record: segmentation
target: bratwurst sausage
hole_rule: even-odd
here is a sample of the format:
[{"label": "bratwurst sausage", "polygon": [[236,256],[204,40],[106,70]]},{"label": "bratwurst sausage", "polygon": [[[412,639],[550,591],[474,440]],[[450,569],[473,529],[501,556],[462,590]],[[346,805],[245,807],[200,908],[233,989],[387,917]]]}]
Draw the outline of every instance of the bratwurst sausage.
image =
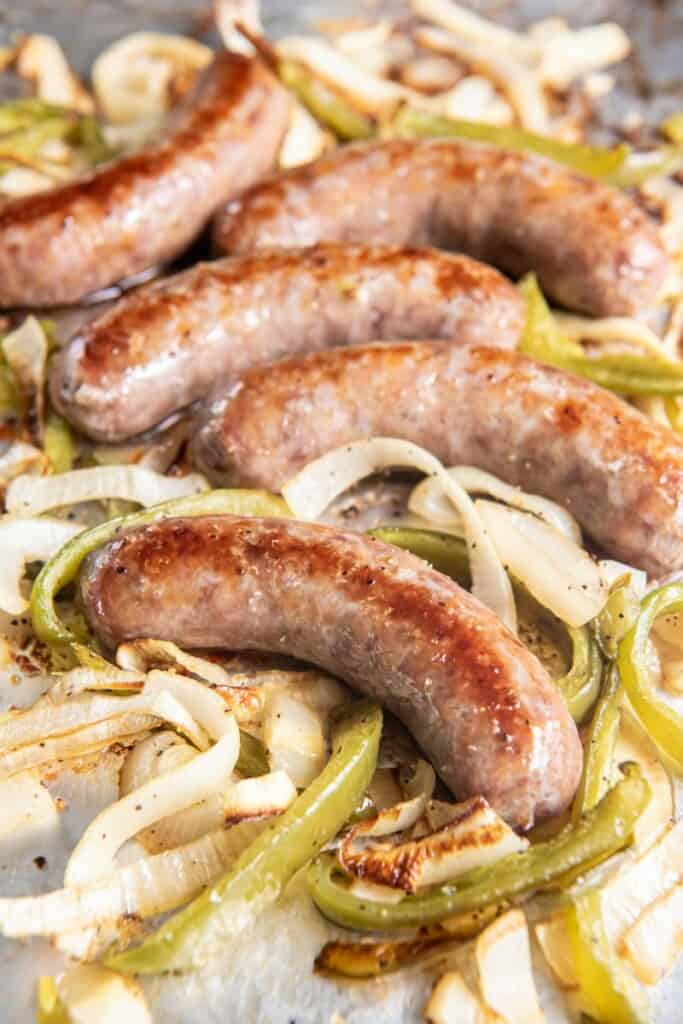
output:
[{"label": "bratwurst sausage", "polygon": [[214,479],[277,490],[306,463],[337,446],[374,435],[406,439],[423,446],[448,465],[469,464],[494,473],[506,481],[565,505],[594,539],[613,555],[656,576],[683,567],[683,447],[672,432],[659,426],[619,398],[588,381],[534,361],[520,354],[486,347],[453,348],[442,343],[374,345],[326,352],[249,371],[215,404],[193,442],[193,457]]},{"label": "bratwurst sausage", "polygon": [[273,251],[199,266],[126,297],[94,321],[59,354],[51,369],[52,402],[69,421],[94,439],[117,443],[150,428],[173,412],[205,396],[249,367],[306,351],[389,338],[431,337],[514,347],[524,324],[524,306],[517,290],[496,271],[466,257],[431,250],[331,246],[309,250]]},{"label": "bratwurst sausage", "polygon": [[667,271],[669,261],[654,224],[629,196],[578,174],[544,158],[475,143],[438,139],[384,141],[346,146],[313,163],[269,178],[230,202],[215,220],[214,237],[218,251],[235,253],[277,245],[309,245],[322,241],[364,242],[391,244],[428,244],[464,252],[516,276],[535,270],[545,291],[560,304],[598,316],[633,313],[651,307]]},{"label": "bratwurst sausage", "polygon": [[199,518],[171,519],[128,532],[87,558],[81,588],[88,621],[107,649],[139,636],[166,638],[188,648],[216,647],[286,653],[326,669],[360,691],[378,699],[405,724],[428,755],[438,773],[459,797],[482,793],[510,823],[527,829],[535,820],[561,811],[569,803],[579,780],[582,756],[577,731],[562,698],[538,660],[475,597],[413,555],[363,535],[290,520],[216,516]]},{"label": "bratwurst sausage", "polygon": [[12,200],[0,208],[0,306],[42,306],[75,302],[92,292],[178,255],[197,235],[219,204],[259,179],[272,165],[287,123],[290,102],[287,94],[261,62],[225,51],[217,55],[174,120],[171,131],[163,141],[102,167],[89,177],[49,191]]}]

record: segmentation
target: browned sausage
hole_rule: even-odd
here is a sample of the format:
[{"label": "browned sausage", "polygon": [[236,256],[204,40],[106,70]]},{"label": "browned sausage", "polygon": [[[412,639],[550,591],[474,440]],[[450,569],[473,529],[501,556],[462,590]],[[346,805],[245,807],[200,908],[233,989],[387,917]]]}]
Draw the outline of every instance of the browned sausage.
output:
[{"label": "browned sausage", "polygon": [[538,660],[478,600],[416,557],[366,536],[294,520],[215,517],[167,520],[129,532],[88,557],[81,586],[88,621],[109,650],[122,641],[143,636],[164,638],[190,648],[217,647],[287,653],[322,667],[378,700],[400,718],[429,756],[437,772],[459,797],[482,793],[514,825],[529,827],[536,819],[562,811],[572,797],[581,771],[581,745],[565,703]]},{"label": "browned sausage", "polygon": [[651,307],[668,269],[668,259],[654,224],[629,196],[543,158],[474,143],[439,139],[414,140],[398,140],[345,146],[311,164],[269,178],[232,201],[217,215],[213,236],[220,252],[243,252],[276,245],[311,245],[321,240],[394,244],[429,244],[465,252],[517,276],[533,269],[546,292],[562,305],[599,316],[637,312]]},{"label": "browned sausage", "polygon": [[117,442],[144,431],[254,365],[306,351],[385,338],[445,337],[459,343],[478,341],[513,348],[524,324],[524,305],[516,289],[497,272],[466,257],[431,250],[332,246],[309,250],[274,251],[197,266],[166,281],[138,290],[88,325],[61,353],[51,368],[51,391],[54,404],[70,422],[95,439]]},{"label": "browned sausage", "polygon": [[76,302],[88,294],[179,254],[197,235],[220,203],[254,182],[271,168],[288,119],[289,96],[261,63],[231,52],[218,54],[177,116],[165,140],[100,168],[89,177],[47,192],[11,200],[0,209],[0,306],[42,306]]},{"label": "browned sausage", "polygon": [[457,348],[426,343],[385,345],[330,351],[249,371],[214,407],[193,442],[193,457],[213,478],[276,490],[309,461],[337,446],[372,435],[402,438],[424,446],[448,465],[465,464],[484,468],[512,484],[563,503],[598,543],[614,556],[657,575],[683,567],[683,446],[674,435],[617,397],[590,382],[536,362],[518,353],[479,347]]}]

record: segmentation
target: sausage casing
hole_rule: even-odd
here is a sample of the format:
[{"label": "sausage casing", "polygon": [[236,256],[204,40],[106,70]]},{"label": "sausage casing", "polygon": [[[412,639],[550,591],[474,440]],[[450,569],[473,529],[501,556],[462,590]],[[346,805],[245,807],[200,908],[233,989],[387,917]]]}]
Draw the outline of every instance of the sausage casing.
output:
[{"label": "sausage casing", "polygon": [[431,759],[437,772],[459,797],[482,793],[511,824],[527,828],[537,819],[563,810],[574,793],[581,771],[581,745],[565,703],[538,660],[480,602],[415,556],[363,535],[290,520],[216,516],[166,520],[128,532],[91,555],[84,566],[81,589],[89,624],[107,647],[142,635],[168,639],[188,648],[217,647],[286,653],[320,666],[377,699],[402,720]]},{"label": "sausage casing", "polygon": [[428,449],[447,465],[467,464],[492,472],[508,482],[557,501],[573,513],[589,535],[611,555],[657,576],[683,567],[683,447],[674,434],[599,386],[511,351],[482,347],[456,348],[425,342],[379,345],[323,352],[250,371],[212,406],[193,443],[193,458],[216,480],[277,490],[310,460],[345,443],[374,435],[410,440]]},{"label": "sausage casing", "polygon": [[106,286],[177,256],[199,233],[219,204],[259,179],[272,167],[287,121],[290,103],[287,93],[260,62],[227,51],[217,55],[182,108],[176,114],[170,131],[162,141],[101,167],[89,177],[57,188],[9,201],[0,208],[0,307],[71,304]]},{"label": "sausage casing", "polygon": [[124,297],[110,310],[89,323],[53,361],[50,377],[53,403],[68,420],[92,438],[110,443],[125,440],[154,426],[175,411],[203,397],[251,366],[310,350],[389,338],[438,337],[461,343],[478,341],[513,348],[524,325],[524,305],[517,290],[498,272],[467,257],[426,249],[410,249],[325,246],[310,250],[278,250],[204,264]]},{"label": "sausage casing", "polygon": [[273,176],[227,204],[215,219],[214,240],[220,252],[242,252],[275,245],[310,245],[322,241],[364,242],[390,244],[430,244],[467,253],[515,276],[534,270],[547,294],[562,305],[600,317],[644,311],[653,305],[670,263],[653,221],[625,194],[536,155],[513,152],[476,143],[439,139],[386,141],[345,146],[311,164]]}]

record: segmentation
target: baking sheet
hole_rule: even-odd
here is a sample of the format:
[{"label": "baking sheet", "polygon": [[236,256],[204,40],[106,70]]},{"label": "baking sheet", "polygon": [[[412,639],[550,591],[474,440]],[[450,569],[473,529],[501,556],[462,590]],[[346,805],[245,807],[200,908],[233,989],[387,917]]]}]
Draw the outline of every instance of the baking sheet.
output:
[{"label": "baking sheet", "polygon": [[[313,958],[325,941],[340,932],[325,923],[310,904],[301,877],[292,884],[283,903],[262,915],[253,930],[228,943],[208,970],[187,977],[145,980],[155,1020],[170,1024],[266,1024],[418,1024],[428,991],[437,968],[416,970],[371,982],[339,984],[312,974]],[[594,132],[602,136],[617,132],[626,112],[636,110],[653,125],[672,110],[683,108],[683,3],[678,0],[648,4],[632,0],[585,0],[581,3],[522,0],[516,3],[485,0],[469,6],[514,25],[550,15],[566,15],[576,25],[612,18],[623,22],[635,44],[636,54],[618,74],[619,88],[603,103]],[[143,28],[187,32],[212,42],[207,9],[202,3],[132,0],[70,0],[21,3],[6,0],[0,11],[0,40],[20,31],[41,31],[58,36],[75,66],[84,73],[100,49],[120,35]],[[110,753],[88,771],[64,771],[49,786],[66,804],[55,829],[28,836],[20,845],[0,839],[0,895],[33,895],[61,887],[67,856],[93,815],[115,798],[120,757]],[[44,940],[17,943],[0,939],[0,1023],[27,1024],[34,1019],[37,976],[62,970],[65,962]],[[349,13],[362,5],[334,0],[298,4],[284,0],[264,0],[267,31],[274,36],[311,23],[319,17]],[[682,1018],[683,964],[656,992],[657,1024],[677,1024]],[[549,1024],[566,1024],[573,1019],[536,950],[534,960],[541,999]],[[41,680],[17,683],[0,673],[0,710],[34,701]],[[5,82],[4,88],[11,93],[18,83]],[[382,6],[400,10],[398,3]]]}]

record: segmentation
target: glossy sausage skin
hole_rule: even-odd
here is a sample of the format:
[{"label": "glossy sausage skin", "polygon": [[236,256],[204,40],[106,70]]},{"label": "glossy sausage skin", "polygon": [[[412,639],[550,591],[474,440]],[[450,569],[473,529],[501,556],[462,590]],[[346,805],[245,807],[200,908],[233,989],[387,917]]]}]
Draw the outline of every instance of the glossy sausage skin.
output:
[{"label": "glossy sausage skin", "polygon": [[426,342],[369,346],[328,352],[249,371],[213,408],[193,441],[193,457],[214,479],[276,490],[309,461],[345,443],[373,435],[406,439],[425,447],[448,465],[465,464],[488,470],[510,483],[564,504],[594,540],[613,556],[657,576],[683,567],[683,446],[673,434],[609,392],[588,381],[544,365],[519,354],[486,347],[456,348]]},{"label": "glossy sausage skin", "polygon": [[410,249],[325,246],[310,250],[279,250],[199,265],[165,281],[140,289],[88,324],[55,359],[51,372],[52,402],[69,421],[95,440],[119,442],[150,428],[175,411],[203,397],[252,366],[307,351],[386,338],[444,337],[462,343],[477,341],[514,348],[524,323],[524,305],[516,289],[498,272],[471,259],[427,249]]},{"label": "glossy sausage skin", "polygon": [[76,302],[88,294],[178,255],[199,233],[220,203],[250,185],[271,169],[287,121],[290,102],[286,93],[261,63],[227,51],[217,55],[176,117],[168,135],[160,142],[100,168],[89,177],[49,191],[12,200],[0,208],[0,306],[44,306]]},{"label": "glossy sausage skin", "polygon": [[286,653],[319,666],[375,698],[400,718],[429,756],[437,772],[459,797],[483,793],[512,824],[528,828],[533,821],[564,809],[572,797],[580,776],[581,750],[577,732],[563,700],[540,663],[478,600],[413,555],[363,535],[291,520],[215,517],[167,520],[129,532],[88,557],[80,584],[88,621],[106,648],[140,636],[164,638],[188,648],[216,647]]},{"label": "glossy sausage skin", "polygon": [[426,244],[461,251],[496,266],[514,276],[535,270],[545,292],[562,305],[598,316],[634,313],[651,307],[668,269],[668,259],[654,224],[629,196],[535,155],[512,152],[480,144],[439,139],[366,143],[343,147],[313,163],[269,178],[232,201],[215,217],[214,238],[218,251],[235,253],[276,245],[311,245],[322,240],[395,244]]}]

